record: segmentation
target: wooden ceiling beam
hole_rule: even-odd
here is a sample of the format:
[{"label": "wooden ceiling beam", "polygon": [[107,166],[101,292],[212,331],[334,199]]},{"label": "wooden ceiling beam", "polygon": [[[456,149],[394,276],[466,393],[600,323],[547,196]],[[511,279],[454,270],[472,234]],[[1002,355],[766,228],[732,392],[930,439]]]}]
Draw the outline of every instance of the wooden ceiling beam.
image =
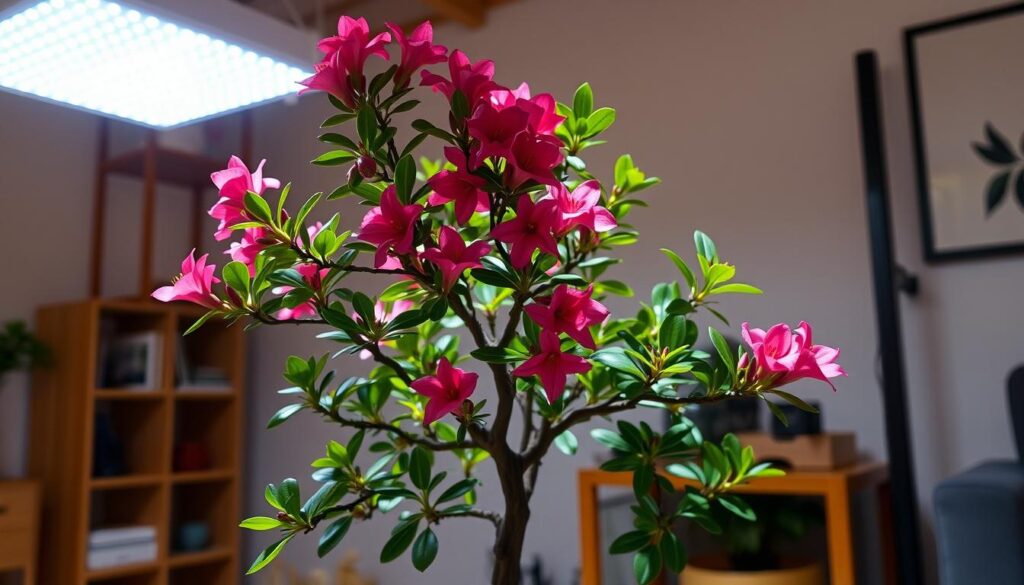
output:
[{"label": "wooden ceiling beam", "polygon": [[425,4],[431,7],[438,15],[462,24],[470,28],[479,28],[485,24],[487,8],[484,0],[420,0]]}]

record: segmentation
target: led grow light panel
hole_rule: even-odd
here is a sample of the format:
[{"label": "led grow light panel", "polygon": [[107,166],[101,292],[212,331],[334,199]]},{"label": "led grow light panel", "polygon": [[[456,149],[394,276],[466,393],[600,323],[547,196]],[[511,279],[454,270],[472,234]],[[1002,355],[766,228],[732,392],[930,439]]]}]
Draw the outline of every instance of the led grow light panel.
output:
[{"label": "led grow light panel", "polygon": [[168,128],[293,94],[299,89],[297,82],[310,74],[297,67],[155,13],[148,13],[129,4],[100,0],[48,0],[0,14],[0,87],[157,128]]}]

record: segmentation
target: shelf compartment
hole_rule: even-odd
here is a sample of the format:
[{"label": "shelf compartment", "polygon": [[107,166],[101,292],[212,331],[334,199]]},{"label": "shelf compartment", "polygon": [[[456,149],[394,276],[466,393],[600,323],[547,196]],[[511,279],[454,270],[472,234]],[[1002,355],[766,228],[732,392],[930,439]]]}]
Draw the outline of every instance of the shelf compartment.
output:
[{"label": "shelf compartment", "polygon": [[100,388],[94,390],[94,397],[98,400],[140,401],[159,400],[166,398],[167,393],[160,390],[141,390]]},{"label": "shelf compartment", "polygon": [[133,392],[158,391],[167,385],[165,362],[167,356],[166,345],[171,326],[169,314],[112,305],[101,308],[99,316],[99,342],[96,357],[96,387],[105,390],[119,388]]},{"label": "shelf compartment", "polygon": [[175,472],[172,476],[172,483],[179,485],[222,482],[230,481],[235,478],[235,474],[234,470],[224,469],[225,470],[215,469],[211,470],[190,472]]},{"label": "shelf compartment", "polygon": [[156,561],[152,562],[140,563],[90,571],[87,572],[87,578],[89,582],[98,585],[156,585],[159,581],[157,572],[159,565]]},{"label": "shelf compartment", "polygon": [[[172,489],[171,526],[171,554],[199,553],[226,549],[233,546],[238,531],[237,527],[238,519],[233,516],[234,482],[209,482],[175,485]],[[188,523],[205,523],[207,534],[207,541],[204,547],[198,550],[183,550],[181,539],[181,527]]]},{"label": "shelf compartment", "polygon": [[175,552],[170,555],[168,562],[169,566],[173,568],[179,568],[192,567],[225,561],[232,556],[232,551],[229,547],[223,546],[195,552]]},{"label": "shelf compartment", "polygon": [[210,323],[186,336],[184,334],[199,317],[193,314],[182,313],[177,316],[177,334],[175,346],[174,381],[176,395],[182,396],[220,392],[230,396],[240,385],[239,371],[236,367],[241,357],[241,339],[237,330],[233,328],[228,328],[217,322]]},{"label": "shelf compartment", "polygon": [[92,490],[113,490],[128,489],[144,487],[154,487],[158,486],[162,483],[164,476],[160,474],[139,474],[137,475],[131,475],[93,478],[90,483]]},{"label": "shelf compartment", "polygon": [[131,475],[159,473],[167,464],[162,456],[167,450],[165,445],[167,422],[166,408],[162,401],[150,400],[97,400],[95,406],[95,417],[93,443],[93,479],[104,479]]},{"label": "shelf compartment", "polygon": [[[205,452],[209,462],[208,469],[235,469],[237,462],[236,434],[238,409],[235,401],[176,401],[175,406],[174,444],[175,450],[188,443],[198,444]],[[175,465],[175,471],[200,471],[195,469],[181,470]]]},{"label": "shelf compartment", "polygon": [[169,585],[229,585],[237,582],[238,576],[232,573],[232,564],[222,557],[221,559],[210,559],[201,564],[173,567],[170,572]]},{"label": "shelf compartment", "polygon": [[[156,177],[159,182],[188,187],[210,185],[210,174],[223,168],[227,162],[167,147],[155,146]],[[146,150],[141,148],[131,150],[118,155],[106,161],[103,166],[104,171],[120,175],[144,179],[145,173]]]}]

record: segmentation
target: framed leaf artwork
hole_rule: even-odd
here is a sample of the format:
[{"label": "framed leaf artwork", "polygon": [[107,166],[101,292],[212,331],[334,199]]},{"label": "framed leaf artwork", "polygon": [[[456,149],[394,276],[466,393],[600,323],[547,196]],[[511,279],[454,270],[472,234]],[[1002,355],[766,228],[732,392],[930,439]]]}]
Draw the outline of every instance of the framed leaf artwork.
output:
[{"label": "framed leaf artwork", "polygon": [[1017,4],[912,27],[903,32],[916,162],[916,170],[925,258],[930,262],[1024,252],[1024,77],[1020,76],[1019,56],[1024,53],[1024,4]]}]

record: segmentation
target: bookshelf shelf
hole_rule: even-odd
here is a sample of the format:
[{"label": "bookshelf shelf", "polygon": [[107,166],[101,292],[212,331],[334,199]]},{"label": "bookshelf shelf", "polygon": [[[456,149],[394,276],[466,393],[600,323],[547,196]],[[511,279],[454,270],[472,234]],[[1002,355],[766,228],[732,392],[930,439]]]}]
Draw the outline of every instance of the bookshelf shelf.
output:
[{"label": "bookshelf shelf", "polygon": [[[44,480],[44,505],[48,511],[41,534],[51,556],[62,563],[43,563],[40,585],[235,585],[241,574],[239,555],[240,485],[243,349],[240,331],[209,323],[190,346],[179,341],[182,330],[202,313],[193,308],[142,301],[94,300],[40,308],[37,318],[39,336],[54,349],[56,367],[39,371],[33,379],[30,472]],[[153,527],[157,550],[155,560],[102,569],[88,569],[91,531],[125,527]],[[105,371],[121,367],[103,353],[113,335],[151,340],[145,359],[154,391],[114,388],[102,383]],[[207,372],[221,372],[229,387],[192,392],[176,392],[180,350],[189,352],[191,360]],[[202,524],[209,536],[204,550],[178,553],[185,527]],[[176,471],[180,452],[198,453],[211,469],[200,471]]]}]

